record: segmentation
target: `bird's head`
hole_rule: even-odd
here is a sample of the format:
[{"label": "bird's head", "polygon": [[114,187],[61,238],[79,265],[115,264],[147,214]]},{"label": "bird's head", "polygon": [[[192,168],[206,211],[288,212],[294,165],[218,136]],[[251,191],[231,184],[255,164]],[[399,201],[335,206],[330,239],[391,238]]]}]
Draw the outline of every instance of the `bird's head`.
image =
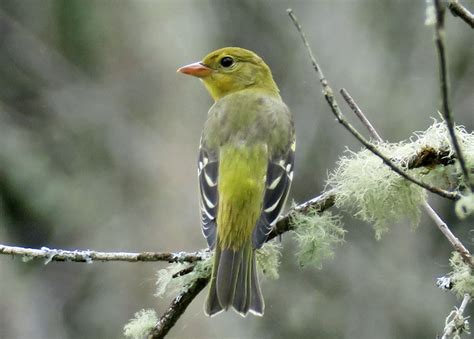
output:
[{"label": "bird's head", "polygon": [[185,74],[192,75],[201,79],[214,100],[217,100],[228,94],[236,92],[245,89],[257,89],[266,91],[270,94],[278,96],[279,90],[273,79],[270,69],[260,57],[253,52],[248,50],[236,47],[227,47],[211,52],[201,61],[178,68],[178,72]]}]

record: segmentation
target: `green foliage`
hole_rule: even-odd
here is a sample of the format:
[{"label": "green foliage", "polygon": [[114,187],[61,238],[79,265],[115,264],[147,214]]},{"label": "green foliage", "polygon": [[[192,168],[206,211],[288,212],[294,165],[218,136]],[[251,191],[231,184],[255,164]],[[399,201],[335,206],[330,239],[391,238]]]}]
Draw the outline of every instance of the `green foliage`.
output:
[{"label": "green foliage", "polygon": [[474,277],[471,270],[470,266],[464,263],[461,256],[458,252],[453,252],[453,253],[450,259],[450,265],[452,269],[450,275],[453,285],[453,289],[457,295],[461,297],[466,293],[472,296],[474,295]]},{"label": "green foliage", "polygon": [[[327,184],[336,190],[337,195],[336,206],[347,208],[354,211],[354,216],[360,219],[373,224],[376,238],[380,239],[381,235],[388,230],[388,225],[403,218],[408,218],[413,226],[418,225],[420,218],[420,204],[424,201],[426,194],[424,190],[400,177],[368,150],[364,149],[356,153],[348,151],[349,155],[340,158],[336,169],[329,176]],[[449,136],[444,122],[435,122],[425,132],[416,132],[410,139],[397,143],[377,143],[378,149],[392,160],[398,167],[407,168],[412,160],[420,157],[420,153],[426,150],[442,151],[444,157],[450,158],[454,153],[451,147]],[[460,185],[462,181],[457,163],[453,165],[416,168],[409,170],[410,174],[419,179],[438,187],[447,188]],[[468,165],[472,167],[474,163],[474,134],[468,133],[462,127],[457,126],[456,131]]]},{"label": "green foliage", "polygon": [[179,272],[190,267],[190,264],[178,263],[174,263],[168,266],[167,268],[159,270],[157,273],[156,291],[155,296],[162,297],[166,294],[173,295],[182,293],[187,291],[188,289],[197,279],[209,277],[212,269],[212,261],[213,257],[209,257],[204,260],[195,263],[192,271],[186,274],[180,275]]},{"label": "green foliage", "polygon": [[346,231],[343,229],[340,216],[333,216],[330,212],[326,211],[320,214],[315,210],[311,210],[307,213],[296,213],[291,217],[291,222],[294,227],[294,234],[298,246],[298,250],[296,254],[298,261],[301,266],[305,266],[309,264],[314,265],[321,269],[323,260],[333,256],[333,246],[344,241],[344,235]]},{"label": "green foliage", "polygon": [[134,318],[129,321],[124,327],[124,335],[129,338],[134,339],[143,339],[147,338],[147,336],[151,328],[155,325],[158,320],[155,310],[149,309],[147,310],[143,309],[135,314]]},{"label": "green foliage", "polygon": [[256,251],[256,257],[257,265],[259,269],[267,278],[274,279],[278,279],[279,275],[278,270],[280,264],[281,250],[281,243],[275,241],[271,241],[264,244],[261,248]]}]

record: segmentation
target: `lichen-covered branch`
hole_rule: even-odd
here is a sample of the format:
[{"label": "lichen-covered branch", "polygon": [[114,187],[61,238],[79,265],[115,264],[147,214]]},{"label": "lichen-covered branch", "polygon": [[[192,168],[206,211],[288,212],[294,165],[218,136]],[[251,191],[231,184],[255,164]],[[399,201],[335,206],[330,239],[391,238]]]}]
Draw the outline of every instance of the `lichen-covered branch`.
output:
[{"label": "lichen-covered branch", "polygon": [[441,103],[442,108],[441,112],[447,125],[453,147],[457,155],[462,172],[465,179],[465,183],[471,192],[473,192],[473,184],[470,180],[469,172],[457,137],[455,133],[454,123],[449,100],[449,83],[447,65],[445,46],[445,4],[440,2],[442,0],[434,0],[434,6],[436,11],[435,32],[435,41],[437,53],[438,54],[440,87]]},{"label": "lichen-covered branch", "polygon": [[284,215],[279,218],[274,228],[267,238],[267,242],[271,240],[277,236],[282,234],[288,231],[292,230],[292,226],[291,221],[292,216],[298,213],[307,214],[310,210],[314,210],[321,213],[334,205],[335,201],[335,193],[332,189],[331,191],[325,192],[320,195],[301,204],[293,208],[288,212]]},{"label": "lichen-covered branch", "polygon": [[459,308],[455,308],[448,316],[446,319],[446,323],[443,335],[441,339],[449,339],[453,335],[459,335],[467,331],[469,328],[467,321],[468,317],[464,317],[463,314],[471,298],[469,294],[465,294],[463,299]]},{"label": "lichen-covered branch", "polygon": [[461,18],[464,21],[472,28],[474,29],[474,14],[472,13],[468,10],[456,0],[452,0],[448,2],[448,7],[451,12],[453,16]]},{"label": "lichen-covered branch", "polygon": [[[424,201],[422,205],[423,208],[428,215],[434,222],[438,228],[448,240],[456,251],[460,254],[465,263],[474,268],[474,262],[470,253],[460,240],[455,236],[447,225],[435,211],[428,202]],[[443,165],[450,165],[454,160],[454,156],[449,156],[449,150],[436,150],[432,148],[425,149],[417,153],[414,157],[409,160],[407,167],[411,169],[413,168],[426,166],[431,167],[433,162]],[[341,89],[341,94],[349,106],[367,128],[372,137],[379,142],[383,142],[383,140],[351,96],[345,89]]]},{"label": "lichen-covered branch", "polygon": [[202,278],[196,280],[186,291],[181,293],[174,298],[167,310],[161,317],[156,324],[151,330],[148,336],[148,339],[160,339],[164,337],[174,325],[180,317],[185,311],[188,306],[197,295],[204,289],[208,282],[209,278]]},{"label": "lichen-covered branch", "polygon": [[370,142],[361,135],[345,118],[341,111],[333,93],[333,91],[329,84],[316,60],[299,22],[291,9],[287,9],[288,13],[295,26],[300,34],[302,40],[307,50],[314,69],[318,75],[323,89],[323,94],[337,120],[357,139],[369,150],[377,156],[388,166],[395,172],[407,180],[431,192],[451,200],[458,200],[461,196],[456,192],[450,192],[433,186],[423,182],[409,175],[403,169],[396,165],[387,157],[383,154]]},{"label": "lichen-covered branch", "polygon": [[201,260],[207,255],[204,251],[187,253],[187,252],[170,253],[168,252],[139,252],[135,253],[123,252],[103,252],[88,250],[72,250],[52,249],[45,247],[38,249],[10,246],[0,244],[0,254],[15,256],[20,256],[27,261],[31,259],[44,259],[46,264],[52,261],[57,261],[62,262],[67,261],[72,262],[91,263],[95,261],[103,262],[108,261],[139,262],[150,262],[163,261],[171,263],[174,262],[193,262]]}]

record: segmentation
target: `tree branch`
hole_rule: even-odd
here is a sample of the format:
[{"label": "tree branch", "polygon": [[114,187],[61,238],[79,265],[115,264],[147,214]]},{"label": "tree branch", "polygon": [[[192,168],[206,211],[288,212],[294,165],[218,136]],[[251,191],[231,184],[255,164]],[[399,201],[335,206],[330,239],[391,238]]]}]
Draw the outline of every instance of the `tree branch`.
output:
[{"label": "tree branch", "polygon": [[474,15],[456,0],[452,0],[448,2],[448,7],[451,12],[453,16],[461,18],[464,21],[472,28],[474,29]]},{"label": "tree branch", "polygon": [[356,103],[355,101],[350,95],[343,87],[340,91],[340,93],[348,105],[356,115],[361,121],[363,125],[367,128],[371,137],[380,142],[384,142],[382,138],[378,133],[369,120],[368,120],[363,112]]},{"label": "tree branch", "polygon": [[441,103],[442,107],[441,112],[447,125],[453,147],[457,155],[460,166],[468,188],[472,193],[474,188],[469,176],[469,172],[458,140],[455,133],[454,124],[451,112],[448,89],[449,85],[447,66],[445,47],[445,31],[444,27],[445,17],[445,3],[441,4],[441,0],[433,0],[436,12],[435,35],[435,41],[439,64],[440,87]]},{"label": "tree branch", "polygon": [[89,250],[74,250],[74,251],[58,249],[50,249],[46,247],[39,249],[26,248],[14,246],[0,245],[0,254],[14,256],[19,255],[26,259],[46,259],[46,264],[52,261],[57,261],[62,262],[67,261],[74,262],[91,263],[95,261],[103,262],[108,261],[141,262],[148,262],[165,261],[170,263],[177,262],[193,262],[201,260],[209,254],[204,251],[192,252],[191,253],[183,252],[176,253],[162,252],[141,252],[137,253],[117,252],[101,252]]},{"label": "tree branch", "polygon": [[[448,240],[456,251],[460,254],[464,262],[474,269],[474,262],[470,253],[462,243],[451,231],[447,225],[429,204],[428,202],[424,201],[422,205],[425,211],[431,219],[432,219],[439,229]],[[372,137],[378,141],[383,143],[383,140],[354,100],[344,88],[339,91],[349,106],[367,128]],[[411,160],[412,166],[419,164],[426,163],[428,159],[424,153],[417,153],[420,158]],[[431,160],[437,159],[443,161],[443,157],[431,157]],[[438,153],[434,150],[433,150],[436,155]]]},{"label": "tree branch", "polygon": [[451,200],[458,200],[461,196],[456,192],[449,192],[420,181],[406,173],[404,170],[396,165],[388,158],[383,154],[371,143],[366,139],[346,120],[341,111],[334,96],[332,88],[331,88],[315,58],[303,31],[302,28],[292,10],[288,9],[287,11],[294,24],[297,29],[306,48],[314,69],[318,74],[323,90],[323,94],[337,120],[357,139],[369,150],[377,156],[394,171],[407,180],[431,192]]},{"label": "tree branch", "polygon": [[148,336],[148,339],[159,339],[164,338],[169,331],[175,324],[195,297],[204,289],[208,282],[210,278],[202,278],[196,280],[189,288],[188,290],[180,294],[174,298],[167,310],[161,317],[156,324],[151,330]]}]

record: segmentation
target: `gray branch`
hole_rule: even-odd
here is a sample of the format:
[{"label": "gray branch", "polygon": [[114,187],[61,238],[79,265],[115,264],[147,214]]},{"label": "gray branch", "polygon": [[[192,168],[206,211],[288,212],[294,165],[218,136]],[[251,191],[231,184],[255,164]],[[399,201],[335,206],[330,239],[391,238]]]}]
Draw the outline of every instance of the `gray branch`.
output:
[{"label": "gray branch", "polygon": [[148,339],[153,339],[164,338],[166,335],[185,311],[188,306],[194,299],[205,287],[209,281],[209,277],[205,278],[197,279],[186,291],[181,293],[175,297],[166,311],[161,317],[156,324],[151,330],[148,335]]},{"label": "gray branch", "polygon": [[176,262],[188,262],[190,263],[201,260],[207,255],[204,251],[187,253],[187,252],[170,253],[168,252],[139,252],[135,253],[121,252],[101,252],[90,250],[72,250],[52,249],[45,247],[38,249],[10,246],[0,244],[0,254],[15,256],[22,256],[23,260],[36,259],[44,259],[46,264],[52,261],[64,262],[67,261],[72,262],[91,263],[95,261],[103,262],[108,261],[137,262],[152,262],[163,261],[171,263]]},{"label": "gray branch", "polygon": [[448,2],[448,7],[451,12],[453,16],[461,18],[464,21],[472,28],[474,29],[474,14],[472,13],[468,10],[456,0],[452,0]]}]

